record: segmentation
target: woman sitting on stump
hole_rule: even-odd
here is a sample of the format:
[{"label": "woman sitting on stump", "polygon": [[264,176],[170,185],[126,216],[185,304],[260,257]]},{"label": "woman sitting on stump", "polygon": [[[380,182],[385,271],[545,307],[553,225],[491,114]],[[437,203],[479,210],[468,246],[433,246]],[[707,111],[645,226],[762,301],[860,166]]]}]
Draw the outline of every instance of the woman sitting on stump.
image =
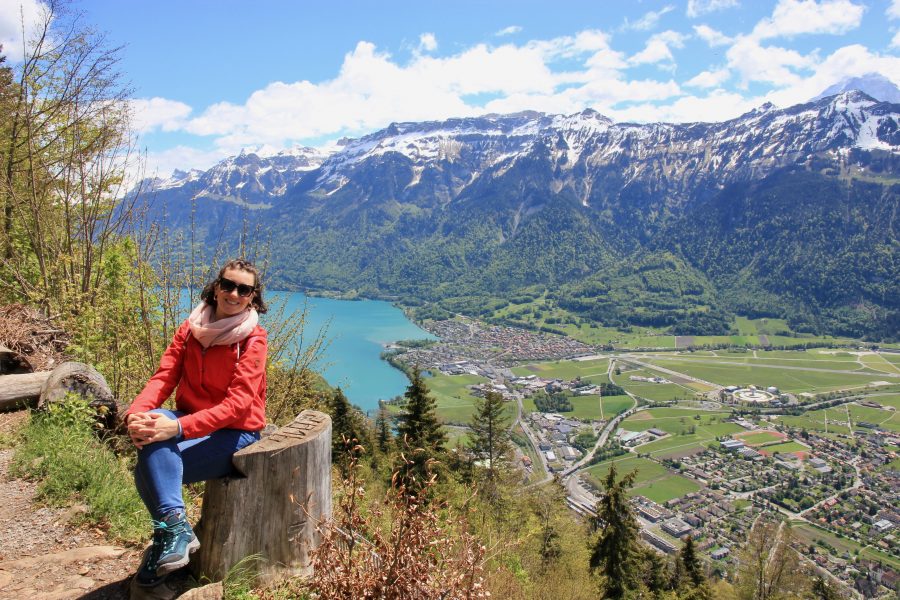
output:
[{"label": "woman sitting on stump", "polygon": [[[153,520],[154,531],[152,545],[145,555],[136,577],[139,585],[154,586],[167,574],[189,564],[189,554],[199,549],[200,544],[186,518],[181,484],[223,477],[232,473],[232,454],[259,439],[265,420],[267,334],[258,324],[258,314],[266,312],[258,271],[249,261],[233,260],[225,264],[215,281],[207,285],[201,293],[201,302],[178,329],[162,357],[160,366],[125,414],[128,432],[138,451],[135,477],[137,489]],[[176,410],[159,409],[176,387]]]}]

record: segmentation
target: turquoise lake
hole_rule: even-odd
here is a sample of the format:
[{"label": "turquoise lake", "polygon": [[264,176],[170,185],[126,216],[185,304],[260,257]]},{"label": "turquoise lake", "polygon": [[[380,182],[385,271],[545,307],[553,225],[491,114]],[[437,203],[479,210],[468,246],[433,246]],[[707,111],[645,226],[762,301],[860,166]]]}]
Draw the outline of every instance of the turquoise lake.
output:
[{"label": "turquoise lake", "polygon": [[[282,298],[286,299],[286,314],[302,311],[304,303],[308,303],[307,323],[304,336],[308,339],[315,336],[323,326],[327,326],[326,337],[328,343],[322,362],[314,367],[322,373],[331,386],[340,386],[350,401],[365,411],[377,409],[379,399],[388,399],[404,393],[408,384],[406,375],[379,358],[385,344],[404,339],[435,339],[432,335],[411,322],[401,310],[387,302],[372,300],[349,301],[307,296],[301,293],[287,292],[266,292],[269,303]],[[265,328],[265,315],[261,321]]]}]

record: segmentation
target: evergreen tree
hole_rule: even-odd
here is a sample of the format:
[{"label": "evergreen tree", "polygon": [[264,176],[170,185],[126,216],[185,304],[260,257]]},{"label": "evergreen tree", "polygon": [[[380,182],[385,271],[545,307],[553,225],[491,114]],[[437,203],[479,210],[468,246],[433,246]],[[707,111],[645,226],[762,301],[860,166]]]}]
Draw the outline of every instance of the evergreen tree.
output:
[{"label": "evergreen tree", "polygon": [[388,411],[387,406],[384,402],[379,402],[379,407],[375,422],[376,436],[376,441],[379,451],[384,454],[388,454],[392,448],[394,442],[393,435],[391,431],[390,418]]},{"label": "evergreen tree", "polygon": [[400,483],[410,488],[418,488],[428,478],[432,468],[432,463],[443,456],[446,438],[436,414],[436,404],[421,376],[418,367],[413,369],[412,380],[404,395],[407,401],[403,413],[399,416],[398,435],[403,448],[401,453],[404,459],[399,468]]},{"label": "evergreen tree", "polygon": [[676,562],[679,566],[683,575],[678,589],[680,596],[686,600],[711,600],[712,592],[708,584],[703,563],[696,553],[696,549],[692,537],[686,536],[684,545],[680,551]]},{"label": "evergreen tree", "polygon": [[699,586],[706,582],[706,578],[702,562],[697,555],[692,537],[686,536],[683,547],[680,549],[678,560],[684,565],[684,573],[693,586]]},{"label": "evergreen tree", "polygon": [[350,454],[350,449],[357,444],[365,444],[365,436],[360,423],[359,415],[339,387],[332,392],[329,399],[328,410],[332,419],[332,461],[343,469],[349,464]]},{"label": "evergreen tree", "polygon": [[670,588],[670,580],[666,560],[659,554],[655,551],[649,548],[642,548],[644,568],[643,571],[643,582],[648,591],[658,597]]},{"label": "evergreen tree", "polygon": [[605,490],[597,505],[597,516],[593,523],[600,531],[590,557],[590,568],[603,576],[603,597],[615,600],[620,600],[640,587],[640,565],[641,553],[638,540],[638,526],[627,496],[628,489],[633,485],[636,475],[636,470],[616,481],[617,473],[615,463],[612,463],[604,483]]},{"label": "evergreen tree", "polygon": [[472,431],[469,448],[477,461],[484,461],[488,479],[493,480],[497,472],[507,466],[507,459],[511,449],[508,427],[508,419],[504,412],[504,403],[503,396],[496,392],[488,392],[483,400],[477,398],[475,404],[476,411],[469,426]]}]

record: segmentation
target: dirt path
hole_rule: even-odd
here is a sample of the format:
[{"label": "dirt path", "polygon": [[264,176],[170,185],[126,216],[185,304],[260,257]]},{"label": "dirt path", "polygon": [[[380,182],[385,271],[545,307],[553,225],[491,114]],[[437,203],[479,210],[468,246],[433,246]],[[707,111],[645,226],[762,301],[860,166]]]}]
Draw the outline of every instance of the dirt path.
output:
[{"label": "dirt path", "polygon": [[[0,600],[67,600],[71,599],[124,600],[128,598],[127,588],[130,578],[140,559],[140,552],[133,548],[125,548],[111,544],[99,530],[73,527],[67,524],[78,514],[79,507],[67,510],[47,508],[34,503],[36,485],[32,482],[10,478],[9,466],[14,450],[0,450]],[[11,413],[0,413],[0,432],[9,432],[20,426],[28,415],[23,411]]]}]

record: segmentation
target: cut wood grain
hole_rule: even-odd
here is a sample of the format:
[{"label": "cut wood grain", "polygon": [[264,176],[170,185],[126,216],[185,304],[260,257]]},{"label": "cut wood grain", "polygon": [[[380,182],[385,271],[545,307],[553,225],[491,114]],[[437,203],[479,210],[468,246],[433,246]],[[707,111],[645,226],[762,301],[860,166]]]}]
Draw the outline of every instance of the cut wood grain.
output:
[{"label": "cut wood grain", "polygon": [[258,557],[252,566],[259,583],[268,583],[284,577],[310,574],[310,554],[320,541],[318,525],[331,517],[331,418],[323,413],[306,409],[289,424],[235,454],[232,462],[242,476],[207,481],[203,499],[201,520],[196,531],[202,545],[190,564],[194,573],[214,581],[221,580],[231,567],[247,557]]}]

